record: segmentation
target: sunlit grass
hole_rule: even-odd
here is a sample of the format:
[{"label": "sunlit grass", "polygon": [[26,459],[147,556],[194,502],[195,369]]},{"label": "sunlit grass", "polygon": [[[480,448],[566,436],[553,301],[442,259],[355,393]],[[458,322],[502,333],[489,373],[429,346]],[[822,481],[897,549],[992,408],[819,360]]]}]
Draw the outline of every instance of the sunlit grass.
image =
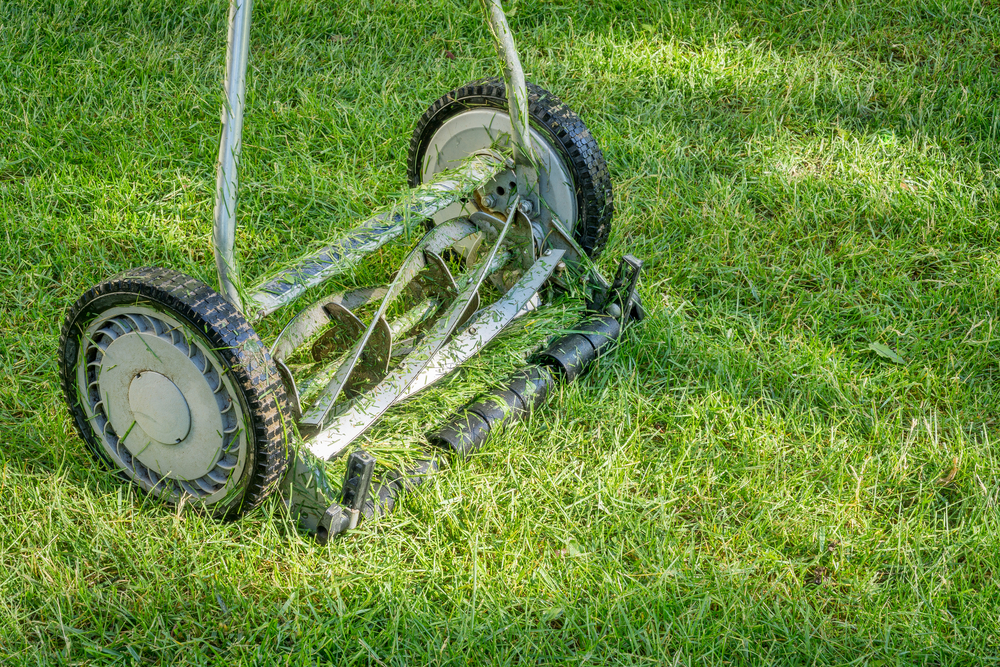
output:
[{"label": "sunlit grass", "polygon": [[[231,525],[165,509],[110,480],[91,463],[63,407],[54,356],[63,310],[88,287],[132,265],[167,265],[213,282],[210,230],[225,31],[224,2],[0,1],[0,364],[0,652],[10,664],[246,663],[745,664],[970,664],[1000,655],[1000,393],[1000,215],[997,185],[1000,144],[1000,12],[980,2],[780,3],[595,2],[519,0],[511,19],[531,78],[554,91],[583,116],[607,154],[616,188],[617,216],[603,267],[628,251],[648,261],[642,291],[651,317],[581,382],[560,389],[548,406],[405,498],[394,514],[324,548],[297,533],[272,506]],[[413,123],[435,98],[469,80],[498,72],[476,3],[373,0],[346,4],[260,0],[255,9],[238,245],[247,274],[258,277],[353,224],[405,188],[405,156]],[[515,331],[449,383],[391,413],[371,437],[389,462],[407,459],[427,429],[517,364],[519,345],[543,340],[544,330]],[[381,251],[355,280],[385,280],[406,250]],[[888,347],[903,363],[875,352],[873,344]],[[272,339],[283,320],[260,327]]]}]

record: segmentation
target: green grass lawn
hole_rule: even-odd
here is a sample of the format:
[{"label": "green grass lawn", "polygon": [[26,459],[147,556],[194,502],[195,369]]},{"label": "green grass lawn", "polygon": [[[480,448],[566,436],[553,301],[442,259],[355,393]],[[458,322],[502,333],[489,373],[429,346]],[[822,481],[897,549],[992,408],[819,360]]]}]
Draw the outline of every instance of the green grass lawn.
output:
[{"label": "green grass lawn", "polygon": [[[647,261],[642,293],[651,315],[581,382],[562,388],[547,407],[405,498],[397,512],[323,548],[294,530],[273,504],[231,525],[165,508],[114,482],[91,462],[68,417],[57,380],[56,347],[63,312],[87,287],[131,266],[164,264],[214,283],[210,236],[226,17],[224,0],[0,0],[0,661],[4,664],[641,664],[967,664],[1000,662],[1000,8],[995,1],[955,2],[518,0],[510,17],[530,78],[556,92],[582,115],[605,150],[616,188],[617,213],[603,268],[628,251]],[[476,3],[456,0],[258,0],[252,41],[239,242],[247,272],[258,275],[349,226],[405,188],[406,149],[414,122],[433,99],[469,80],[499,72]],[[512,365],[510,349],[498,345],[447,386],[395,412],[368,439],[373,451],[406,452],[434,422]],[[366,271],[380,272],[400,255],[386,252]],[[273,340],[280,320],[260,331]]]}]

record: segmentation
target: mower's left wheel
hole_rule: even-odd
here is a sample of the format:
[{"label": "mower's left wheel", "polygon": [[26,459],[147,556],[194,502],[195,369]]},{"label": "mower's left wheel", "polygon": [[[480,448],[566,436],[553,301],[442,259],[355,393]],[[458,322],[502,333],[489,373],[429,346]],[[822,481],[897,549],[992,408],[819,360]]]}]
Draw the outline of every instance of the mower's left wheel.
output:
[{"label": "mower's left wheel", "polygon": [[267,350],[243,316],[219,294],[200,281],[166,268],[144,268],[128,271],[87,291],[67,313],[61,336],[59,357],[62,385],[74,422],[93,455],[124,479],[168,503],[190,502],[221,518],[234,518],[257,506],[277,484],[287,464],[287,402],[283,385]]}]

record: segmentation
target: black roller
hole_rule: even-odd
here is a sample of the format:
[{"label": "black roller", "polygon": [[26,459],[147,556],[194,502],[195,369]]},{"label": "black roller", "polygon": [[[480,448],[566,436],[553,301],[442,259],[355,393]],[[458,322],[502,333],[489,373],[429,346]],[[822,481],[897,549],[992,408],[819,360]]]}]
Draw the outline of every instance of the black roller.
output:
[{"label": "black roller", "polygon": [[460,457],[464,457],[473,452],[489,436],[490,428],[486,420],[478,414],[467,409],[463,409],[458,412],[445,426],[429,434],[428,439],[431,444],[450,450]]},{"label": "black roller", "polygon": [[505,391],[514,393],[520,400],[519,408],[525,412],[539,406],[546,398],[555,385],[555,380],[549,370],[543,366],[531,365],[518,371],[512,375]]},{"label": "black roller", "polygon": [[573,327],[574,332],[555,340],[539,357],[540,365],[527,366],[509,377],[502,388],[491,392],[463,408],[443,427],[429,434],[428,439],[432,444],[451,450],[462,458],[478,449],[490,435],[509,423],[522,418],[543,402],[555,384],[556,379],[547,367],[551,367],[564,381],[573,381],[600,355],[616,341],[621,332],[621,326],[615,318],[605,315],[593,315],[579,322]]},{"label": "black roller", "polygon": [[501,428],[508,415],[513,415],[518,409],[519,398],[512,392],[506,391],[504,396],[497,396],[491,393],[485,396],[468,407],[469,411],[477,414],[485,420],[491,432]]},{"label": "black roller", "polygon": [[574,332],[556,340],[544,351],[539,356],[539,360],[544,364],[553,368],[567,381],[574,381],[589,365],[595,359],[616,341],[621,331],[621,326],[617,319],[607,315],[595,315],[578,322],[573,328]]},{"label": "black roller", "polygon": [[545,367],[532,365],[518,371],[507,379],[503,388],[492,391],[459,411],[445,426],[429,434],[428,438],[431,443],[451,450],[461,457],[469,455],[485,442],[491,433],[498,431],[505,425],[524,417],[535,407],[543,402],[549,391],[554,385],[554,378]]}]

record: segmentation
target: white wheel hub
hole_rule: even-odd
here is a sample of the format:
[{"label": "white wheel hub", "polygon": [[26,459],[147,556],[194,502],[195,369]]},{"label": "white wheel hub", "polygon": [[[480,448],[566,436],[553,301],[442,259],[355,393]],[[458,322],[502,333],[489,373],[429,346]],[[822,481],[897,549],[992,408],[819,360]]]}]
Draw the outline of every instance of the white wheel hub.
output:
[{"label": "white wheel hub", "polygon": [[155,371],[147,371],[138,373],[130,384],[128,396],[130,408],[138,425],[148,436],[165,445],[175,445],[181,443],[190,432],[191,422],[191,413],[183,394],[169,378]]}]

